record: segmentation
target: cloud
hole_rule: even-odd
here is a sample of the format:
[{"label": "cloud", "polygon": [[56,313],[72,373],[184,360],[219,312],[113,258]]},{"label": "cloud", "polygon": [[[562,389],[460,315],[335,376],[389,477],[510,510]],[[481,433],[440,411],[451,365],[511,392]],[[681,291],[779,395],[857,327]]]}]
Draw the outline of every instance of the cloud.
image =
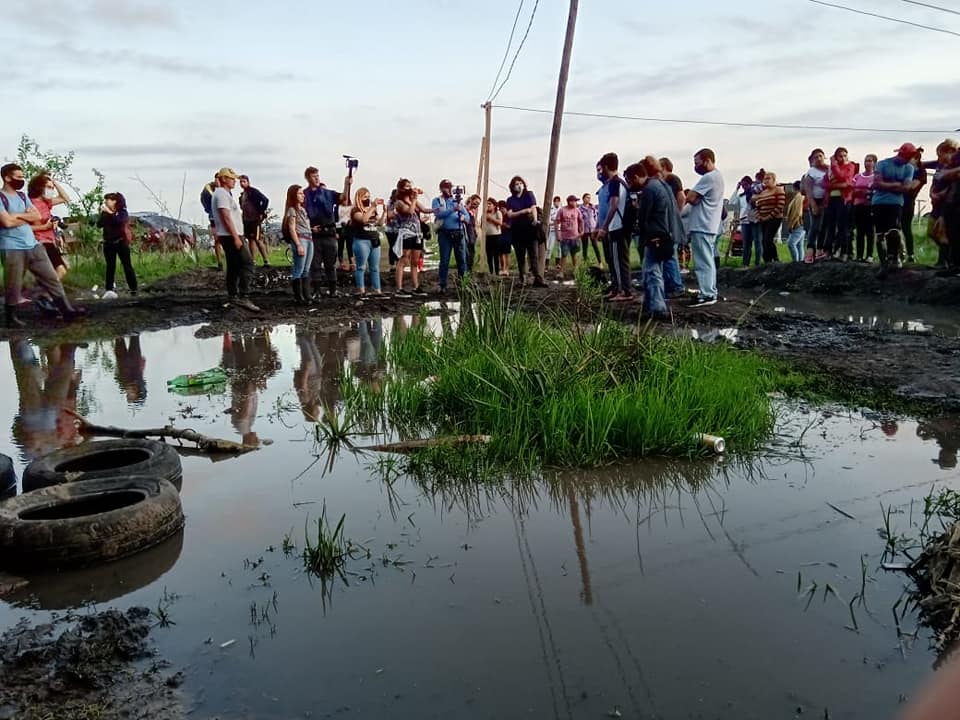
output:
[{"label": "cloud", "polygon": [[32,28],[40,26],[49,29],[75,31],[78,25],[89,25],[127,30],[152,29],[170,30],[180,27],[180,22],[171,3],[125,0],[90,0],[83,2],[76,0],[47,0],[43,2],[27,3],[17,2],[4,11],[9,13],[8,19],[17,24],[25,24]]},{"label": "cloud", "polygon": [[163,4],[159,3],[133,2],[129,0],[93,0],[89,4],[89,8],[86,14],[98,22],[125,28],[176,29],[179,25],[179,20],[171,8],[171,3]]},{"label": "cloud", "polygon": [[88,154],[103,157],[138,157],[161,156],[165,157],[181,155],[186,157],[207,154],[216,149],[224,155],[242,156],[255,155],[265,155],[277,153],[282,149],[278,146],[265,144],[251,144],[236,146],[225,145],[221,142],[215,147],[212,143],[206,144],[193,144],[161,143],[95,145],[79,146],[75,150],[79,154]]}]

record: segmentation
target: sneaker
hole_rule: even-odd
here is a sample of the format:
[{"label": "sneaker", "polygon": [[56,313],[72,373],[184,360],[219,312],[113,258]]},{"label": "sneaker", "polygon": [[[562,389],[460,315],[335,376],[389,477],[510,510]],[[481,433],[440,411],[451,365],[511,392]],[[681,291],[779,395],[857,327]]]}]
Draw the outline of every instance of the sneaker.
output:
[{"label": "sneaker", "polygon": [[118,298],[118,294],[114,291],[108,290],[101,296],[101,300],[114,300]]},{"label": "sneaker", "polygon": [[394,293],[394,297],[400,299],[408,299],[412,297],[412,295],[401,288]]},{"label": "sneaker", "polygon": [[421,296],[428,295],[428,292],[419,286],[412,289],[411,291],[413,295]]},{"label": "sneaker", "polygon": [[244,298],[237,298],[233,301],[236,306],[252,312],[259,312],[261,309],[256,305],[248,299]]},{"label": "sneaker", "polygon": [[717,303],[717,297],[699,296],[690,302],[688,306],[693,308],[704,307],[713,305]]},{"label": "sneaker", "polygon": [[687,292],[682,289],[678,289],[666,294],[667,299],[682,299],[687,297]]}]

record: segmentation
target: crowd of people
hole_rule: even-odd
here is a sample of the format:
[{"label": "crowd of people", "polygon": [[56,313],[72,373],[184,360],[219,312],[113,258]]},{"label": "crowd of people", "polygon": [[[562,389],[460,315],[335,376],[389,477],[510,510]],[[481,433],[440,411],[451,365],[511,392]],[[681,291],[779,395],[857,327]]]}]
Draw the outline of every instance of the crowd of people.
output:
[{"label": "crowd of people", "polygon": [[[327,188],[315,166],[305,168],[304,183],[287,187],[280,233],[291,252],[291,291],[296,304],[309,305],[338,294],[337,270],[351,272],[358,296],[382,297],[381,242],[385,241],[396,297],[428,294],[421,282],[426,239],[434,236],[439,253],[436,294],[448,293],[452,262],[460,279],[473,270],[478,254],[491,276],[510,276],[513,262],[521,283],[545,288],[548,268],[564,275],[592,256],[607,279],[607,299],[614,303],[634,300],[636,285],[630,261],[635,247],[641,259],[644,312],[655,317],[665,315],[669,298],[687,297],[682,276],[691,262],[698,290],[689,300],[695,307],[716,303],[720,235],[731,234],[727,254],[741,254],[743,265],[779,262],[778,239],[786,244],[791,261],[809,263],[827,260],[873,262],[875,256],[887,271],[915,261],[914,218],[917,197],[932,170],[928,236],[940,246],[939,268],[946,274],[960,274],[960,154],[957,141],[948,139],[938,145],[936,161],[923,161],[923,149],[906,142],[884,160],[868,153],[861,165],[850,160],[847,148],[837,147],[829,159],[819,147],[809,154],[807,172],[795,183],[780,183],[775,173],[764,170],[742,178],[728,200],[714,151],[705,147],[693,155],[696,185],[686,188],[668,158],[649,155],[622,170],[616,153],[605,153],[597,163],[597,204],[591,194],[554,196],[545,223],[535,194],[520,175],[510,179],[508,198],[481,198],[443,179],[432,202],[408,179],[400,178],[388,199],[375,197],[367,187],[353,188],[355,160],[350,159],[342,190]],[[5,270],[5,317],[8,328],[25,326],[17,311],[25,301],[22,291],[24,274],[31,271],[42,291],[35,300],[40,310],[72,319],[85,313],[72,304],[61,286],[68,267],[56,240],[59,220],[52,209],[71,200],[54,178],[43,172],[28,181],[16,163],[0,167],[3,183],[0,212],[0,244]],[[218,266],[225,267],[226,293],[236,306],[257,312],[250,295],[255,253],[269,266],[269,248],[262,232],[271,201],[244,176],[224,166],[202,190],[200,200],[208,218]],[[99,216],[106,267],[104,299],[116,298],[116,264],[120,262],[130,294],[137,294],[137,276],[130,257],[130,216],[122,193],[107,193]]]}]

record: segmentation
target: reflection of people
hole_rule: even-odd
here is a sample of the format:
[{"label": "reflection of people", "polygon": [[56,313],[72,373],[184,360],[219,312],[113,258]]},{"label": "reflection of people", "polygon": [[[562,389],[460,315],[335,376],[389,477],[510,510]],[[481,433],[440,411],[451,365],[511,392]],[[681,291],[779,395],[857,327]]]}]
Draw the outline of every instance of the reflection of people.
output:
[{"label": "reflection of people", "polygon": [[957,467],[957,454],[960,449],[960,423],[948,417],[942,417],[918,423],[916,432],[918,437],[924,440],[935,440],[940,447],[938,457],[935,461],[941,469],[953,469]]},{"label": "reflection of people", "polygon": [[145,360],[141,352],[139,336],[131,336],[128,345],[123,337],[115,338],[114,347],[116,361],[115,372],[115,377],[120,388],[126,395],[128,403],[142,405],[146,398],[147,393],[144,375]]},{"label": "reflection of people", "polygon": [[30,460],[65,446],[75,444],[79,437],[73,418],[66,410],[76,410],[76,401],[80,380],[80,370],[75,370],[74,359],[76,346],[67,344],[50,346],[43,351],[46,362],[43,368],[32,346],[23,338],[11,338],[9,345],[19,397],[19,409],[13,423],[12,434],[23,450],[25,459]]},{"label": "reflection of people", "polygon": [[259,438],[252,428],[257,416],[259,392],[266,388],[267,381],[276,374],[280,367],[279,357],[270,340],[269,330],[263,329],[247,334],[225,334],[223,339],[222,366],[230,372],[231,407],[230,412],[233,427],[241,436],[243,444],[251,446],[259,446]]},{"label": "reflection of people", "polygon": [[298,396],[305,420],[312,422],[319,420],[324,411],[332,411],[340,399],[339,379],[346,355],[344,333],[335,331],[330,332],[306,333],[297,331],[297,343],[300,353],[300,368],[294,372],[294,387]]},{"label": "reflection of people", "polygon": [[380,354],[383,335],[382,318],[371,320],[361,321],[358,328],[359,332],[359,351],[358,356],[355,360],[351,358],[353,373],[356,377],[372,385],[376,385],[384,369],[384,365]]}]

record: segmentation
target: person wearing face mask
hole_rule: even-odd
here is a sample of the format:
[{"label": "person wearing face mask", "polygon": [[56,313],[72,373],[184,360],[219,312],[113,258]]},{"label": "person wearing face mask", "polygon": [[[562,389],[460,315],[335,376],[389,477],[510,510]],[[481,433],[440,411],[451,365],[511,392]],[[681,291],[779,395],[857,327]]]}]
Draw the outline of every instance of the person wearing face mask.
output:
[{"label": "person wearing face mask", "polygon": [[410,292],[415,295],[425,295],[426,291],[420,287],[419,265],[423,250],[423,236],[421,215],[433,213],[432,208],[426,208],[419,201],[419,191],[414,187],[409,179],[403,178],[398,181],[396,198],[391,215],[397,227],[397,238],[395,242],[395,251],[399,258],[395,269],[396,289],[396,297],[407,298],[412,296],[404,291],[403,284],[405,267],[409,266],[412,287]]},{"label": "person wearing face mask", "polygon": [[915,168],[911,161],[918,149],[911,143],[903,143],[894,156],[880,161],[876,166],[871,203],[878,245],[878,257],[881,263],[895,269],[902,267],[900,256],[900,247],[903,236],[900,225],[905,196],[911,190],[914,178]]},{"label": "person wearing face mask", "polygon": [[698,284],[698,296],[691,303],[691,307],[701,307],[715,304],[718,298],[716,265],[714,260],[716,244],[717,232],[722,220],[724,189],[723,177],[716,167],[715,153],[710,148],[703,148],[694,155],[694,168],[700,179],[693,189],[687,191],[686,198],[687,205],[691,206],[689,213],[689,231],[690,243],[693,254],[694,269]]},{"label": "person wearing face mask", "polygon": [[559,271],[562,279],[565,275],[567,257],[570,257],[574,274],[577,267],[577,254],[580,248],[580,238],[584,235],[583,218],[577,205],[577,199],[576,195],[569,195],[566,206],[559,209],[555,218],[555,234],[559,237],[560,247],[560,262]]},{"label": "person wearing face mask", "polygon": [[27,193],[28,197],[41,216],[41,222],[31,225],[37,240],[41,243],[61,281],[67,275],[67,265],[57,244],[56,231],[60,220],[52,214],[52,208],[58,205],[68,205],[70,201],[69,197],[62,187],[51,177],[45,173],[41,173],[30,180],[27,186]]},{"label": "person wearing face mask", "polygon": [[598,238],[603,244],[611,277],[611,285],[607,296],[608,300],[620,302],[632,300],[632,283],[629,258],[630,248],[630,239],[624,227],[624,213],[627,207],[628,193],[626,185],[618,175],[619,159],[615,153],[606,153],[596,165],[597,179],[604,184],[599,193],[599,219]]},{"label": "person wearing face mask", "polygon": [[101,299],[112,300],[118,297],[115,288],[116,264],[118,257],[123,269],[128,289],[133,296],[137,296],[138,288],[137,278],[131,261],[130,248],[132,237],[129,225],[129,217],[124,196],[119,193],[109,193],[104,196],[104,201],[98,222],[103,232],[103,250],[106,262],[105,292]]},{"label": "person wearing face mask", "polygon": [[[548,265],[553,258],[558,239],[556,219],[562,207],[562,200],[560,196],[555,196],[552,202],[552,206],[549,213],[549,228],[546,251],[545,264]],[[558,271],[560,268],[560,257],[557,257],[555,266]],[[562,255],[562,252],[557,254]]]},{"label": "person wearing face mask", "polygon": [[37,241],[30,225],[40,221],[40,214],[22,190],[25,184],[23,169],[13,162],[0,167],[0,176],[3,184],[0,193],[0,254],[3,262],[5,281],[5,323],[8,328],[24,328],[27,324],[17,315],[22,298],[22,283],[27,269],[33,274],[41,288],[49,295],[65,320],[70,321],[86,314],[83,308],[73,306],[68,299],[47,254]]},{"label": "person wearing face mask", "polygon": [[854,223],[856,231],[856,262],[872,262],[874,249],[874,226],[871,207],[871,200],[873,188],[874,171],[878,158],[873,154],[867,154],[864,159],[864,167],[863,171],[855,175],[853,183],[853,207]]},{"label": "person wearing face mask", "polygon": [[366,293],[365,278],[365,269],[369,268],[370,277],[373,294],[378,296],[382,294],[379,269],[380,263],[380,230],[377,216],[378,204],[373,202],[368,188],[359,188],[356,193],[350,217],[352,228],[353,255],[356,263],[355,280],[359,296],[364,297]]},{"label": "person wearing face mask", "polygon": [[509,186],[512,194],[506,201],[506,217],[509,221],[511,241],[516,252],[520,282],[524,285],[526,264],[529,260],[530,270],[534,277],[533,287],[547,287],[538,268],[537,235],[536,225],[538,213],[537,202],[533,193],[527,189],[527,185],[521,176],[516,176],[511,179]]},{"label": "person wearing face mask", "polygon": [[831,159],[829,170],[825,181],[827,185],[827,205],[824,218],[825,234],[824,250],[828,259],[839,255],[840,261],[846,261],[851,253],[848,247],[849,235],[850,204],[853,198],[853,182],[857,171],[855,163],[849,161],[847,148],[838,147]]},{"label": "person wearing face mask", "polygon": [[460,196],[453,197],[453,183],[448,180],[442,180],[439,185],[441,195],[432,201],[433,214],[439,225],[437,234],[440,254],[438,274],[438,294],[442,295],[446,294],[451,252],[453,253],[457,267],[458,276],[461,281],[467,275],[465,228],[471,218]]}]

